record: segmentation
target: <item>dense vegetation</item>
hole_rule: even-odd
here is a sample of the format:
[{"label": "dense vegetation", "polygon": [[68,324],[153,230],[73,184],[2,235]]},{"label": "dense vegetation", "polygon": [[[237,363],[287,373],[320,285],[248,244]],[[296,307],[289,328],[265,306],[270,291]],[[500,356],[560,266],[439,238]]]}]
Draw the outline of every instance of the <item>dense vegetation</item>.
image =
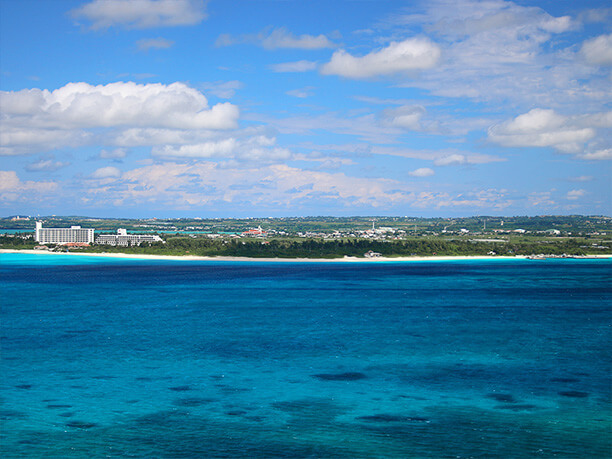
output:
[{"label": "dense vegetation", "polygon": [[265,257],[294,258],[335,258],[347,256],[363,257],[367,251],[379,252],[384,257],[450,255],[486,255],[493,252],[499,255],[563,254],[574,255],[584,255],[590,253],[609,253],[609,250],[592,250],[590,246],[581,246],[582,242],[576,239],[567,239],[554,242],[535,241],[521,241],[505,243],[472,242],[468,240],[440,240],[423,238],[401,241],[377,241],[362,239],[333,240],[311,239],[294,240],[286,239],[275,239],[263,241],[258,239],[238,240],[213,240],[204,238],[172,237],[167,240],[166,244],[159,243],[138,247],[127,247],[93,246],[84,250],[90,252],[114,252],[142,254],[216,256],[228,256],[260,258]]}]

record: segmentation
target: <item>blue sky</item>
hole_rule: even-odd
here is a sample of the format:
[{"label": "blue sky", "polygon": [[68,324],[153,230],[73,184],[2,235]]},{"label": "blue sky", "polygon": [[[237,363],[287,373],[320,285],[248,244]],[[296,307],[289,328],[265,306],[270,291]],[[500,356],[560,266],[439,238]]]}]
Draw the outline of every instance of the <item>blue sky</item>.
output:
[{"label": "blue sky", "polygon": [[612,9],[607,1],[509,1],[435,0],[413,1],[280,1],[116,0],[68,1],[0,0],[0,214],[117,216],[122,217],[212,217],[348,215],[451,216],[488,215],[612,214]]}]

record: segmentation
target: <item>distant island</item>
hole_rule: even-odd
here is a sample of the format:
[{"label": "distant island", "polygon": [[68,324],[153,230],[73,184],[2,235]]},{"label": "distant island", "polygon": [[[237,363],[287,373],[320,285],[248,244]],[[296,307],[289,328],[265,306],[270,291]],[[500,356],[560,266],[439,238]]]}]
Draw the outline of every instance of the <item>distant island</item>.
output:
[{"label": "distant island", "polygon": [[[0,219],[0,249],[17,250],[72,251],[82,253],[116,253],[148,255],[221,257],[330,259],[345,257],[372,258],[463,256],[567,256],[612,255],[612,218],[605,216],[470,217],[462,218],[358,217],[302,217],[234,219],[226,218],[213,219],[197,218],[165,219],[121,219],[53,216],[47,217],[11,216]],[[88,237],[72,243],[69,239],[40,239],[35,232],[36,222],[59,233],[74,231]]]}]

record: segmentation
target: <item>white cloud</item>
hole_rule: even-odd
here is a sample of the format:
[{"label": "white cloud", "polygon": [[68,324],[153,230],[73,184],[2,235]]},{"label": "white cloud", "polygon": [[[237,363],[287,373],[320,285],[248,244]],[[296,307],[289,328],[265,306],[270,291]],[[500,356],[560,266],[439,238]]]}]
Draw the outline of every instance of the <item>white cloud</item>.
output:
[{"label": "white cloud", "polygon": [[212,162],[200,162],[193,164],[171,163],[146,166],[125,172],[122,177],[126,184],[112,191],[109,199],[127,203],[162,202],[176,207],[222,203],[243,204],[248,207],[269,208],[290,208],[314,202],[334,202],[338,205],[366,205],[376,207],[382,207],[413,200],[414,196],[406,190],[399,190],[403,185],[392,180],[351,177],[341,173],[332,173],[299,169],[285,165],[272,165],[254,168],[223,168]]},{"label": "white cloud", "polygon": [[571,177],[567,180],[574,182],[586,182],[591,181],[595,178],[592,176],[583,176],[585,175],[581,176]]},{"label": "white cloud", "polygon": [[612,160],[612,148],[608,148],[584,153],[579,155],[580,158],[587,160]]},{"label": "white cloud", "polygon": [[313,87],[306,87],[306,88],[291,90],[286,92],[286,94],[293,97],[302,98],[307,98],[312,96],[312,91]]},{"label": "white cloud", "polygon": [[296,49],[311,50],[336,47],[336,45],[332,42],[323,34],[316,36],[305,34],[299,36],[295,36],[285,28],[281,27],[276,29],[266,30],[257,34],[246,34],[237,36],[233,36],[229,34],[223,34],[219,36],[215,43],[218,47],[249,43],[256,44],[268,50],[283,49]]},{"label": "white cloud", "polygon": [[46,160],[42,159],[38,161],[27,165],[26,165],[25,169],[30,172],[53,172],[69,165],[69,163],[62,162],[58,161],[54,161],[49,159]]},{"label": "white cloud", "polygon": [[596,134],[595,128],[582,126],[584,121],[576,117],[571,118],[557,114],[554,110],[540,109],[533,109],[527,113],[520,115],[513,119],[491,127],[488,131],[488,136],[490,140],[503,146],[512,147],[552,147],[562,152],[569,153],[579,153],[586,142],[594,138]]},{"label": "white cloud", "polygon": [[[28,126],[27,119],[17,121],[9,119],[11,117],[5,117],[2,124],[0,122],[0,156],[7,156],[29,154],[38,151],[46,151],[68,146],[74,147],[82,145],[91,139],[91,134],[77,130],[65,129],[42,129],[32,128]],[[10,123],[21,124],[17,126],[11,126]]]},{"label": "white cloud", "polygon": [[157,38],[155,39],[143,39],[136,42],[137,46],[140,51],[147,51],[151,49],[167,49],[171,47],[175,42],[162,38]]},{"label": "white cloud", "polygon": [[418,70],[430,69],[436,65],[441,55],[441,51],[439,46],[426,38],[412,38],[399,42],[392,42],[384,48],[360,57],[356,57],[343,50],[336,51],[332,56],[330,62],[322,66],[321,73],[328,75],[337,75],[349,78],[359,79],[391,74],[408,72]]},{"label": "white cloud", "polygon": [[125,158],[127,156],[127,152],[126,149],[122,148],[115,148],[117,149],[109,150],[102,149],[98,157],[101,159],[113,159],[117,160]]},{"label": "white cloud", "polygon": [[269,49],[285,48],[302,49],[318,49],[335,47],[335,44],[330,41],[326,36],[322,35],[315,36],[304,34],[297,37],[292,34],[283,28],[279,28],[272,31],[269,35],[262,39],[261,43],[264,48]]},{"label": "white cloud", "polygon": [[465,155],[461,154],[450,154],[452,155],[445,156],[434,160],[434,165],[439,166],[459,165],[466,164],[468,161]]},{"label": "white cloud", "polygon": [[29,126],[33,124],[47,128],[103,127],[118,126],[152,126],[189,129],[226,129],[236,127],[239,111],[237,107],[228,103],[218,104],[209,109],[206,97],[200,92],[182,83],[162,84],[137,84],[133,82],[120,82],[94,86],[82,82],[68,84],[54,91],[36,89],[16,91],[0,92],[3,104],[2,110],[11,122],[27,121]]},{"label": "white cloud", "polygon": [[407,30],[423,30],[441,47],[443,56],[438,65],[428,71],[426,77],[417,79],[406,78],[401,85],[425,89],[437,96],[472,99],[476,101],[502,103],[506,106],[546,106],[552,108],[568,107],[573,108],[579,103],[583,110],[596,111],[601,105],[601,100],[609,98],[609,81],[603,82],[604,76],[595,74],[595,69],[582,65],[576,55],[577,50],[566,45],[567,33],[578,28],[581,23],[567,16],[555,17],[538,7],[523,6],[511,1],[448,0],[429,0],[410,7],[414,14],[398,14],[387,19],[380,28],[392,26],[394,34],[405,34]]},{"label": "white cloud", "polygon": [[272,71],[279,73],[297,73],[315,70],[317,66],[316,62],[304,60],[299,61],[283,63],[271,65]]},{"label": "white cloud", "polygon": [[[237,127],[239,112],[238,106],[225,102],[209,107],[207,99],[201,92],[182,83],[164,84],[138,84],[131,82],[118,82],[105,85],[93,86],[86,83],[72,83],[53,91],[34,89],[1,92],[3,117],[0,129],[1,155],[29,153],[36,150],[81,145],[99,133],[99,128],[131,129],[136,128],[182,130],[225,130]],[[106,138],[118,135],[106,133]]]},{"label": "white cloud", "polygon": [[417,130],[421,129],[421,119],[426,111],[424,107],[418,106],[405,105],[394,109],[388,109],[383,111],[383,115],[391,125],[411,130]]},{"label": "white cloud", "polygon": [[103,167],[96,170],[90,175],[90,178],[95,179],[100,179],[117,178],[121,176],[121,172],[118,168],[110,166],[106,166],[108,167]]},{"label": "white cloud", "polygon": [[207,18],[203,0],[95,0],[71,11],[71,15],[75,18],[84,18],[92,23],[90,29],[95,30],[118,26],[130,29],[140,29],[156,27],[164,27],[194,25]]},{"label": "white cloud", "polygon": [[610,66],[612,65],[612,34],[607,35],[602,35],[586,41],[582,45],[580,52],[581,55],[587,63],[591,65]]},{"label": "white cloud", "polygon": [[235,95],[236,91],[243,88],[243,83],[237,80],[230,81],[205,82],[198,85],[208,93],[212,94],[220,98],[226,99],[230,99]]},{"label": "white cloud", "polygon": [[58,187],[57,183],[48,181],[39,182],[33,181],[21,181],[15,171],[0,171],[0,201],[11,201],[9,202],[21,201],[28,202],[37,201],[46,193],[54,192]]},{"label": "white cloud", "polygon": [[587,194],[586,190],[582,189],[576,189],[568,192],[566,198],[569,200],[577,200]]},{"label": "white cloud", "polygon": [[409,175],[415,177],[426,177],[433,176],[435,173],[433,169],[429,168],[419,168],[417,169],[409,172]]},{"label": "white cloud", "polygon": [[533,192],[528,194],[527,199],[528,205],[532,207],[544,207],[553,208],[557,206],[557,202],[553,199],[551,191],[547,191],[543,192]]},{"label": "white cloud", "polygon": [[229,138],[199,143],[193,143],[179,146],[171,145],[160,146],[152,148],[152,155],[159,157],[166,158],[199,159],[209,158],[236,159],[247,161],[267,162],[272,161],[285,160],[291,158],[291,153],[288,149],[277,147],[275,138],[260,135],[243,139]]}]

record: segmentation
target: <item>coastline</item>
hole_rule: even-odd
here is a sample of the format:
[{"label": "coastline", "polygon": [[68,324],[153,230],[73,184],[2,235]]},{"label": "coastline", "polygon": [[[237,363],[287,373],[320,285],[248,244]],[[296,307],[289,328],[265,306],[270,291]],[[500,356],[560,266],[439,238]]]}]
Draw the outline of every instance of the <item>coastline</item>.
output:
[{"label": "coastline", "polygon": [[[231,261],[254,262],[286,262],[333,263],[350,263],[402,262],[443,261],[493,260],[525,260],[530,257],[523,255],[511,256],[444,256],[386,257],[364,258],[346,256],[342,258],[261,258],[217,256],[213,257],[186,255],[182,256],[141,254],[106,253],[52,252],[27,249],[22,250],[12,249],[0,249],[0,253],[20,253],[34,255],[46,255],[83,256],[107,258],[116,258],[148,260],[185,261]],[[583,257],[576,257],[576,259],[611,259],[612,255],[591,255]]]}]

